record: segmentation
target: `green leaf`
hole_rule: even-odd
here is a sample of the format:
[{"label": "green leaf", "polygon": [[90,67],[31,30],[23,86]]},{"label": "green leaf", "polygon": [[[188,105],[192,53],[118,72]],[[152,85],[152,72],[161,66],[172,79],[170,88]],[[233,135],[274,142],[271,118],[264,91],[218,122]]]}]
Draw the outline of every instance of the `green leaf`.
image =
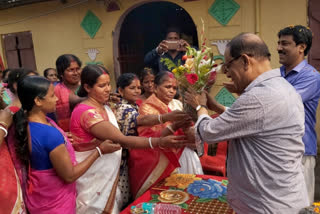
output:
[{"label": "green leaf", "polygon": [[195,201],[198,202],[203,203],[212,201],[214,199],[204,198],[200,198]]},{"label": "green leaf", "polygon": [[221,183],[226,186],[228,185],[228,180],[222,180]]},{"label": "green leaf", "polygon": [[183,204],[179,204],[180,207],[184,209],[188,209],[188,204],[184,203]]},{"label": "green leaf", "polygon": [[156,203],[161,202],[157,199],[153,199],[148,202],[150,203]]},{"label": "green leaf", "polygon": [[218,200],[222,202],[226,203],[227,201],[226,195],[224,195],[218,198]]},{"label": "green leaf", "polygon": [[152,199],[158,199],[159,196],[157,194],[153,194],[151,195]]}]

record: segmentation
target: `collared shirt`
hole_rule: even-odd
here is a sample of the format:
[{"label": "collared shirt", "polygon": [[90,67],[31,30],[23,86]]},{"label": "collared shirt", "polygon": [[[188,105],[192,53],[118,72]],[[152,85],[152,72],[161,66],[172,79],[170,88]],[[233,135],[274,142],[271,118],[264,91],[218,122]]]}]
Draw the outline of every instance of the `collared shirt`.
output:
[{"label": "collared shirt", "polygon": [[185,52],[178,52],[177,56],[174,58],[170,57],[172,56],[167,52],[160,56],[156,51],[156,49],[153,49],[153,50],[147,53],[144,59],[144,63],[148,66],[152,67],[155,71],[156,73],[162,71],[170,71],[172,70],[168,69],[166,65],[162,62],[159,61],[163,58],[168,58],[178,66],[179,64],[179,59],[180,61],[180,65],[184,64],[184,62],[182,60],[182,56],[185,55]]},{"label": "collared shirt", "polygon": [[304,60],[294,68],[286,75],[285,72],[285,68],[283,65],[280,69],[282,77],[283,77],[295,88],[302,98],[304,106],[305,112],[305,133],[303,137],[303,141],[305,145],[305,155],[309,155],[316,156],[317,154],[317,136],[315,128],[316,120],[316,112],[318,104],[320,97],[320,75],[315,68],[308,64],[306,60]]},{"label": "collared shirt", "polygon": [[206,115],[201,115],[196,124],[197,135],[205,142],[212,143],[229,140],[228,152],[227,169],[229,182],[227,196],[229,203],[236,213],[242,214],[273,213],[297,213],[302,208],[309,205],[305,182],[303,177],[301,160],[304,153],[302,138],[304,131],[304,111],[301,99],[295,90],[286,80],[281,77],[279,69],[275,69],[262,74],[249,84],[242,95],[235,101],[231,107],[218,117],[213,119]]}]

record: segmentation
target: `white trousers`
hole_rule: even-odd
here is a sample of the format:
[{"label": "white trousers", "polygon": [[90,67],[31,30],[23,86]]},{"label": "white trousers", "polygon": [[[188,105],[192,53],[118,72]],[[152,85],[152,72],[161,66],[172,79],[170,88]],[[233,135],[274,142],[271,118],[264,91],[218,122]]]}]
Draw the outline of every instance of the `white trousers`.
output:
[{"label": "white trousers", "polygon": [[303,170],[304,177],[307,188],[308,195],[309,199],[310,205],[314,202],[315,184],[315,170],[316,160],[314,156],[303,156],[302,160]]}]

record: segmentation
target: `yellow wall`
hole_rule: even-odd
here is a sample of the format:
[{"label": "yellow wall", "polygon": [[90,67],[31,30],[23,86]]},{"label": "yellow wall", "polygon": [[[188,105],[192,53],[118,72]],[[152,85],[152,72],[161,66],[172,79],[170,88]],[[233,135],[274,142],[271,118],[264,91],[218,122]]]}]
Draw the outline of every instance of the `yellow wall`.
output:
[{"label": "yellow wall", "polygon": [[[67,53],[72,53],[78,56],[84,63],[90,61],[86,53],[88,48],[97,48],[100,52],[97,56],[96,61],[102,61],[109,70],[113,70],[113,39],[112,34],[119,19],[128,9],[137,4],[151,1],[135,0],[121,0],[121,10],[113,12],[106,12],[102,1],[98,2],[94,0],[82,1],[74,1],[70,0],[67,4],[63,4],[58,1],[52,1],[18,7],[0,11],[0,33],[3,34],[26,31],[31,31],[33,36],[34,48],[38,71],[41,72],[48,67],[54,67],[55,60],[60,54]],[[208,8],[213,4],[214,0],[203,0],[188,2],[184,2],[181,0],[168,0],[177,4],[184,8],[192,17],[197,27],[199,32],[201,28],[201,24],[200,17],[204,19],[206,30],[206,36],[210,42],[221,39],[230,39],[237,34],[241,32],[258,32],[268,45],[272,53],[272,64],[274,68],[279,66],[275,49],[277,40],[276,35],[279,29],[291,24],[301,24],[306,25],[307,21],[307,0],[236,0],[240,6],[239,10],[231,20],[227,26],[222,26],[213,18],[208,13]],[[101,20],[102,24],[94,39],[91,39],[80,26],[82,20],[88,9],[92,10]],[[222,80],[221,74],[217,81],[216,91]],[[38,17],[37,16],[51,11],[52,13]],[[28,17],[35,17],[30,19],[24,20]],[[213,49],[217,52],[214,45]],[[0,48],[2,50],[1,43]]]},{"label": "yellow wall", "polygon": [[[113,71],[114,66],[113,55],[113,39],[112,35],[121,16],[130,8],[141,3],[151,1],[137,0],[120,0],[121,4],[121,10],[113,12],[106,12],[103,2],[94,0],[83,1],[69,0],[67,4],[63,4],[58,0],[18,7],[11,9],[0,11],[0,34],[28,31],[32,32],[37,67],[40,74],[46,67],[54,67],[56,58],[60,55],[66,53],[71,53],[77,55],[84,63],[90,61],[86,53],[89,48],[97,48],[100,52],[97,56],[96,61],[101,61],[109,70]],[[269,47],[272,55],[272,67],[279,67],[278,59],[278,55],[276,51],[277,37],[276,35],[280,28],[293,24],[307,25],[307,0],[234,0],[240,5],[240,9],[226,26],[222,26],[213,18],[208,14],[208,10],[215,0],[203,0],[188,2],[184,2],[181,0],[167,0],[179,5],[185,9],[193,19],[198,29],[198,37],[201,29],[201,17],[205,22],[205,32],[209,43],[216,40],[226,39],[230,39],[241,32],[251,32],[259,34],[265,41]],[[99,18],[103,22],[100,28],[93,40],[88,36],[80,26],[82,20],[88,9],[92,10]],[[216,86],[215,84],[210,94],[215,95],[221,88],[222,82],[226,80],[224,75],[218,75]],[[213,46],[215,53],[218,54],[216,47]],[[38,16],[49,12],[53,12],[42,16]],[[2,50],[2,45],[0,42],[0,50]],[[316,128],[319,130],[319,123]],[[25,19],[32,16],[34,18]],[[317,116],[319,121],[320,115]],[[112,71],[113,80],[114,75]]]}]

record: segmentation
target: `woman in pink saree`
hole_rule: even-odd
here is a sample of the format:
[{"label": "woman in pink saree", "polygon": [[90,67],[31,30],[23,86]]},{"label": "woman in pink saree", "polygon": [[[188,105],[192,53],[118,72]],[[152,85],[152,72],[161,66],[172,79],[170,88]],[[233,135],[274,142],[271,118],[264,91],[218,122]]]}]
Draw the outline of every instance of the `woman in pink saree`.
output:
[{"label": "woman in pink saree", "polygon": [[[83,70],[81,74],[81,85],[78,95],[87,98],[75,107],[72,113],[70,125],[70,131],[74,137],[74,141],[73,145],[76,151],[76,156],[77,162],[93,153],[97,142],[108,139],[113,141],[117,145],[127,148],[137,148],[135,149],[165,147],[180,146],[185,142],[184,138],[171,135],[160,138],[146,138],[131,136],[124,136],[114,124],[113,119],[116,125],[116,121],[113,114],[108,114],[104,105],[106,104],[109,99],[111,89],[109,72],[103,67],[96,65],[88,65]],[[121,165],[121,151],[118,151],[105,155],[100,159],[82,176],[77,181],[77,214],[88,213],[119,213],[122,206],[122,196],[118,186],[120,165]]]},{"label": "woman in pink saree", "polygon": [[16,139],[16,150],[18,158],[26,165],[28,170],[25,200],[27,208],[31,214],[37,214],[48,213],[52,214],[65,213],[75,213],[76,190],[74,181],[87,171],[90,166],[99,158],[99,154],[113,152],[121,148],[113,145],[108,142],[104,142],[99,145],[98,149],[82,162],[77,164],[75,157],[73,148],[64,133],[53,121],[46,117],[46,114],[55,111],[55,107],[57,99],[54,93],[54,87],[46,78],[35,76],[28,76],[18,82],[18,95],[22,107],[14,116]]}]

